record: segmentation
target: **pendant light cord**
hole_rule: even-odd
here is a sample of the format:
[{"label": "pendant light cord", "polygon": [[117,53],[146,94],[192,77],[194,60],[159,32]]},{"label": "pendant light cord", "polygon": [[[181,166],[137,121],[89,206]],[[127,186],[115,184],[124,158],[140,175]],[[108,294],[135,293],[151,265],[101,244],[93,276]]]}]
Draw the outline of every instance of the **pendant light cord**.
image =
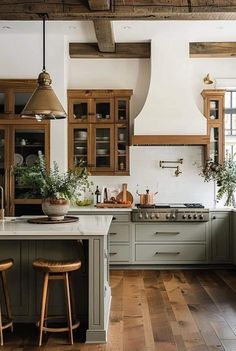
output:
[{"label": "pendant light cord", "polygon": [[44,73],[46,71],[45,64],[45,26],[46,16],[48,15],[44,14],[43,15],[43,69]]}]

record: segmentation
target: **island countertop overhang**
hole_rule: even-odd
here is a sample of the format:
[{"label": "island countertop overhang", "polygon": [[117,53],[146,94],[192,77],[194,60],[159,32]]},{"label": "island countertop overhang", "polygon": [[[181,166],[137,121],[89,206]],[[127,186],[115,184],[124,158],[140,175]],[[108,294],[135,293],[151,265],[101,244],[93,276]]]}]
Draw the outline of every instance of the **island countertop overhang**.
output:
[{"label": "island countertop overhang", "polygon": [[27,240],[52,239],[85,239],[91,237],[107,236],[112,219],[112,215],[80,215],[78,221],[71,223],[49,224],[36,224],[28,223],[27,220],[28,218],[21,217],[17,218],[9,218],[5,220],[0,220],[0,240],[13,240],[17,239],[21,240],[23,239]]}]

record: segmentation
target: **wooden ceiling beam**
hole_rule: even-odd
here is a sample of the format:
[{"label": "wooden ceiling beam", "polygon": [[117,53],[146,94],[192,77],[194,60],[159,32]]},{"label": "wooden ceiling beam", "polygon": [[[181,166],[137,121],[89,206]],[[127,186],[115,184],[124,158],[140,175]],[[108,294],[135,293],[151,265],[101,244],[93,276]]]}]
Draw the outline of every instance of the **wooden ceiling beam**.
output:
[{"label": "wooden ceiling beam", "polygon": [[189,47],[190,57],[195,58],[215,58],[232,57],[236,56],[236,42],[190,42]]},{"label": "wooden ceiling beam", "polygon": [[71,58],[128,58],[150,58],[150,43],[116,43],[115,49],[116,48],[115,52],[100,52],[96,43],[69,43],[69,54]]},{"label": "wooden ceiling beam", "polygon": [[88,0],[89,6],[92,11],[107,11],[111,9],[111,0]]},{"label": "wooden ceiling beam", "polygon": [[93,22],[96,36],[98,44],[99,51],[104,52],[115,52],[115,45],[113,31],[112,25],[111,21],[107,20],[94,20]]},{"label": "wooden ceiling beam", "polygon": [[[7,0],[0,0],[0,20],[39,20],[37,13],[47,13],[50,20],[93,20],[97,19],[118,20],[221,20],[236,20],[236,0],[190,0],[171,0],[167,1],[145,0],[113,0],[111,5],[110,1],[106,0],[89,0],[89,3],[85,0],[53,0],[48,1],[40,0]],[[95,10],[96,7],[101,9]],[[104,9],[109,6],[109,9]],[[91,8],[89,6],[90,2]]]}]

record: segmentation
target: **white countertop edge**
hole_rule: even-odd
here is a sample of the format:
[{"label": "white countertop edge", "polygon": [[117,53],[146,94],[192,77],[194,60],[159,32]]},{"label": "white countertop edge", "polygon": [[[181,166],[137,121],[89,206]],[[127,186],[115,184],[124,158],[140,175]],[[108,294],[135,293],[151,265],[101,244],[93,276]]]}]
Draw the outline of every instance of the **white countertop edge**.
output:
[{"label": "white countertop edge", "polygon": [[94,206],[71,206],[68,212],[68,214],[74,214],[84,212],[131,212],[134,207],[132,208],[98,208]]}]

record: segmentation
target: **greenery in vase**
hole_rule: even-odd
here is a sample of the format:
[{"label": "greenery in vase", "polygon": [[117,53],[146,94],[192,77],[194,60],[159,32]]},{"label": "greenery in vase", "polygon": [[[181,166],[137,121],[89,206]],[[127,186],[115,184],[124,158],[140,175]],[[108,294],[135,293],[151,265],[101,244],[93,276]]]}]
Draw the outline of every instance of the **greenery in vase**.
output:
[{"label": "greenery in vase", "polygon": [[62,199],[75,200],[80,195],[79,191],[89,188],[90,184],[91,184],[88,179],[89,173],[86,168],[81,165],[73,170],[69,170],[60,174],[58,165],[55,161],[52,168],[48,169],[47,168],[44,157],[40,152],[37,161],[31,166],[22,165],[18,165],[14,167],[13,172],[19,184],[25,186],[30,187],[32,194],[38,195],[40,194],[43,199],[49,198],[58,199]]},{"label": "greenery in vase", "polygon": [[236,191],[236,162],[231,158],[227,158],[222,165],[213,163],[215,162],[209,161],[207,162],[204,167],[199,174],[205,179],[203,180],[208,182],[214,180],[218,188],[217,195],[217,199],[219,200],[226,196],[225,206],[235,206],[234,192]]}]

